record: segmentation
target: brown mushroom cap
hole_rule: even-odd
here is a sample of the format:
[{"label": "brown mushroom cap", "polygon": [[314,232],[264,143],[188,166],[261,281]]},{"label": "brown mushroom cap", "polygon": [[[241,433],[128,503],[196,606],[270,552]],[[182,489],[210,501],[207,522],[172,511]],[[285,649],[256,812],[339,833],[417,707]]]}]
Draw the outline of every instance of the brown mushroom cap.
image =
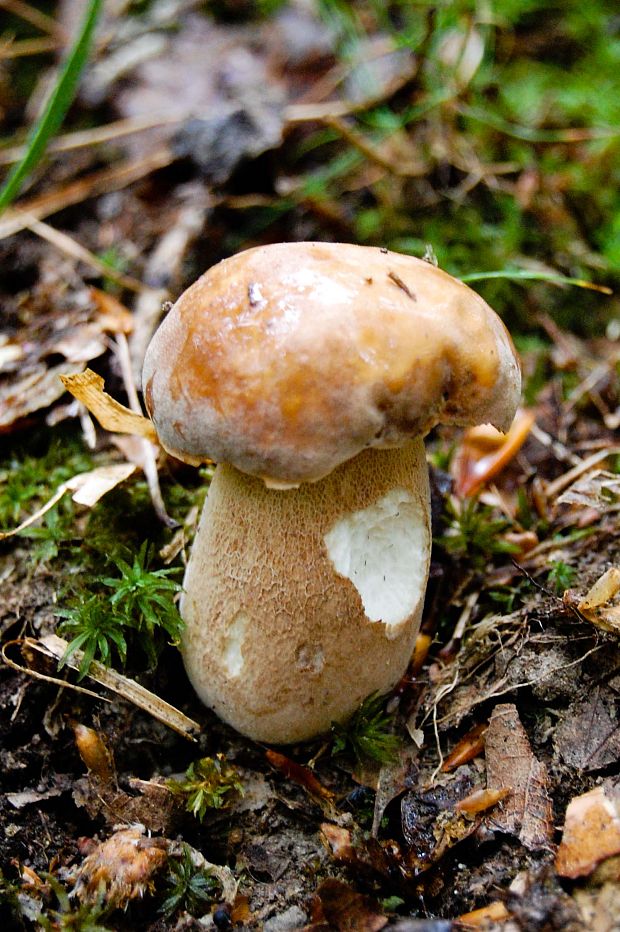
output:
[{"label": "brown mushroom cap", "polygon": [[271,484],[292,485],[320,479],[367,447],[389,448],[426,433],[440,421],[462,425],[489,423],[504,431],[511,423],[520,393],[520,370],[512,343],[500,319],[474,291],[428,263],[379,248],[316,242],[302,242],[258,247],[238,254],[214,266],[180,297],[153,338],[145,358],[143,380],[147,407],[164,447],[179,458],[193,462],[209,458],[232,465]]}]

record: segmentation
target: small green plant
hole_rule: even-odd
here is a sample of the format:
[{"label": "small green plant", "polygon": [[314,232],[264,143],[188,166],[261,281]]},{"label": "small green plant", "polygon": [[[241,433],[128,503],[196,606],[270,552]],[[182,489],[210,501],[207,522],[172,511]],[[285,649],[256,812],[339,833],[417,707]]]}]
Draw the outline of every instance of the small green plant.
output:
[{"label": "small green plant", "polygon": [[180,860],[170,859],[169,864],[169,873],[167,878],[166,897],[159,910],[165,919],[169,919],[174,913],[181,909],[192,915],[200,914],[217,893],[219,885],[216,879],[204,868],[198,867],[193,863],[191,850],[188,845],[184,844]]},{"label": "small green plant", "polygon": [[547,582],[557,593],[561,594],[572,585],[576,577],[577,573],[576,569],[563,561],[559,560],[552,563],[547,578]]},{"label": "small green plant", "polygon": [[396,895],[392,895],[381,900],[380,902],[383,909],[387,912],[393,912],[397,910],[405,904],[405,900],[400,897]]},{"label": "small green plant", "polygon": [[63,667],[76,651],[80,650],[84,652],[79,667],[79,677],[83,678],[87,674],[93,660],[97,659],[107,666],[112,662],[112,652],[115,647],[123,666],[127,655],[127,644],[123,631],[123,620],[110,611],[109,605],[99,595],[93,595],[71,608],[58,610],[57,614],[65,619],[59,627],[60,633],[71,638],[69,645],[58,666]]},{"label": "small green plant", "polygon": [[103,919],[110,910],[103,905],[104,894],[102,890],[96,901],[77,904],[71,901],[69,894],[63,885],[55,878],[49,875],[46,878],[52,888],[58,902],[58,910],[49,909],[36,917],[36,928],[46,930],[46,932],[113,932],[110,928],[101,924],[99,920]]},{"label": "small green plant", "polygon": [[186,809],[202,823],[209,809],[220,809],[228,807],[238,796],[243,794],[243,787],[237,770],[227,762],[223,754],[219,754],[214,758],[206,757],[191,763],[186,772],[184,780],[169,780],[168,785],[172,792],[185,797]]},{"label": "small green plant", "polygon": [[172,599],[182,587],[168,577],[179,570],[175,569],[149,570],[151,555],[149,543],[144,541],[131,564],[117,554],[110,558],[120,572],[120,576],[96,577],[93,581],[114,590],[108,599],[99,592],[81,596],[74,606],[58,610],[57,614],[64,619],[59,628],[60,633],[72,638],[60,663],[62,667],[76,650],[84,651],[79,668],[80,677],[85,676],[94,658],[109,665],[114,649],[124,665],[128,651],[128,636],[144,650],[151,667],[155,664],[163,644],[161,636],[162,630],[174,646],[179,643],[184,624]]},{"label": "small green plant", "polygon": [[508,614],[515,610],[515,606],[521,603],[524,596],[524,592],[529,586],[529,580],[523,580],[513,587],[507,585],[488,590],[486,594],[490,600],[499,606],[502,611]]},{"label": "small green plant", "polygon": [[436,541],[446,552],[459,558],[466,558],[478,569],[482,569],[491,557],[497,554],[513,553],[519,550],[517,546],[504,538],[503,534],[510,526],[510,522],[505,518],[497,518],[490,507],[481,505],[473,498],[461,501],[449,496],[446,500],[446,530]]},{"label": "small green plant", "polygon": [[20,532],[20,536],[31,539],[36,542],[31,552],[31,556],[34,563],[45,563],[57,557],[60,550],[69,541],[73,538],[73,509],[71,501],[61,503],[48,511],[43,517],[40,524],[26,528]]},{"label": "small green plant", "polygon": [[100,582],[113,590],[109,603],[119,618],[124,619],[127,627],[135,628],[140,635],[146,635],[143,641],[150,662],[154,664],[158,654],[155,635],[156,628],[162,628],[175,646],[179,643],[184,625],[172,597],[181,590],[180,584],[169,578],[171,574],[179,573],[179,568],[152,570],[148,568],[152,557],[151,546],[145,540],[131,564],[119,556],[110,558],[121,573],[120,577],[103,577]]},{"label": "small green plant", "polygon": [[346,724],[332,723],[332,756],[344,754],[360,762],[372,760],[385,765],[395,759],[400,743],[399,738],[390,731],[392,719],[383,709],[384,698],[380,695],[375,693],[366,698]]},{"label": "small green plant", "polygon": [[[5,529],[12,527],[25,517],[26,513],[33,510],[47,500],[60,484],[78,473],[92,468],[92,458],[79,442],[71,438],[66,438],[63,442],[53,441],[42,455],[35,455],[24,450],[16,450],[6,459],[0,463],[0,528]],[[67,503],[65,507],[69,510],[71,506]]]}]

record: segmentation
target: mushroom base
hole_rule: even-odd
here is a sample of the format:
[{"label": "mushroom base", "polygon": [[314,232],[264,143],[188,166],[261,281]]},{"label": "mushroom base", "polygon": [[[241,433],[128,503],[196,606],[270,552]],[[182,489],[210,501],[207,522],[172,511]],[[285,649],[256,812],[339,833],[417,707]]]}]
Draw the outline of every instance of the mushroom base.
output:
[{"label": "mushroom base", "polygon": [[241,733],[267,743],[290,743],[315,737],[328,730],[332,722],[346,720],[370,693],[390,691],[406,670],[419,627],[430,558],[430,519],[428,474],[422,441],[417,439],[396,450],[366,450],[321,481],[293,490],[277,491],[225,464],[216,468],[185,576],[181,612],[186,624],[182,650],[188,675],[202,701]]}]

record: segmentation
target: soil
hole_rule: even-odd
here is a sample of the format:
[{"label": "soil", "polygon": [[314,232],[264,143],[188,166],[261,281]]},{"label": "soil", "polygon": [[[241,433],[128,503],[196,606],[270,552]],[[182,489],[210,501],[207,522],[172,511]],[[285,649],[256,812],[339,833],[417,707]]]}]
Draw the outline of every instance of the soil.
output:
[{"label": "soil", "polygon": [[[46,504],[60,485],[89,470],[129,463],[131,476],[91,504],[70,503],[70,494],[21,533],[0,540],[0,632],[5,663],[0,664],[0,916],[6,929],[229,929],[442,932],[449,929],[620,930],[620,644],[618,499],[618,337],[611,307],[595,335],[563,314],[549,315],[538,290],[503,315],[531,342],[522,346],[530,419],[519,440],[439,428],[428,437],[435,543],[422,630],[407,676],[381,706],[381,731],[397,737],[394,751],[377,762],[331,734],[310,744],[272,750],[241,737],[202,706],[189,687],[177,647],[161,636],[156,663],[132,640],[125,665],[113,646],[110,666],[174,708],[157,717],[128,697],[126,681],[115,690],[58,662],[46,646],[78,599],[110,599],[107,577],[120,575],[115,555],[131,560],[148,539],[151,568],[183,568],[208,483],[209,467],[197,471],[137,442],[100,427],[66,394],[57,376],[96,369],[113,398],[130,405],[143,349],[166,304],[209,265],[239,248],[274,240],[356,239],[355,216],[369,205],[384,211],[375,238],[382,244],[403,196],[419,195],[422,210],[464,181],[454,165],[412,165],[431,151],[432,122],[405,130],[407,172],[397,147],[368,152],[342,175],[342,189],[323,198],[304,185],[321,164],[313,149],[317,118],[290,107],[322,108],[345,85],[352,113],[389,103],[396,113],[416,83],[420,62],[400,53],[387,60],[370,99],[357,101],[353,69],[343,85],[341,62],[324,21],[297,3],[278,16],[254,21],[255,5],[223,4],[217,19],[179,0],[162,28],[156,2],[125,18],[105,13],[93,61],[101,65],[145,36],[163,43],[160,57],[116,72],[90,68],[71,119],[89,118],[95,126],[152,112],[152,100],[173,99],[181,110],[148,130],[49,158],[47,173],[37,173],[18,205],[81,245],[86,254],[9,213],[0,218],[0,438],[0,517],[7,532]],[[232,770],[240,787],[195,816],[181,785],[191,765],[206,758]],[[607,816],[587,825],[595,854],[567,824],[572,805],[589,806],[593,789],[605,795]],[[335,108],[319,127],[360,151]],[[76,3],[66,0],[54,9],[60,23],[76,22]],[[447,114],[444,144],[458,149],[459,130]],[[194,895],[188,878],[213,878],[207,896]],[[180,712],[199,726],[182,734],[171,725]],[[368,42],[385,40],[367,11]],[[605,576],[606,589],[592,607],[591,587]],[[489,452],[503,451],[503,469],[489,465]],[[201,78],[188,92],[185,68]],[[153,471],[158,471],[164,504],[158,501]],[[214,58],[203,70],[205,42]],[[341,153],[330,135],[330,160]],[[110,277],[95,263],[104,254]]]}]

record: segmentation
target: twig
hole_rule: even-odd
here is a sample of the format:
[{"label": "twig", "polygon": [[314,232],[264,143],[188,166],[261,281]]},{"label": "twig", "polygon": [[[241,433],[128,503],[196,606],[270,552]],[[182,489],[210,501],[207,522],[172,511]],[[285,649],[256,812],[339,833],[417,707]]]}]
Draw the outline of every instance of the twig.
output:
[{"label": "twig", "polygon": [[148,287],[136,279],[118,272],[100,259],[70,236],[33,217],[25,218],[26,228],[53,245],[68,256],[78,261],[84,262],[102,275],[123,287],[134,292],[139,293]]},{"label": "twig", "polygon": [[620,446],[611,446],[594,454],[586,459],[581,461],[571,469],[555,480],[547,484],[545,491],[549,498],[553,498],[570,485],[580,476],[595,466],[603,460],[610,456],[620,454]]},{"label": "twig", "polygon": [[44,37],[5,42],[0,48],[0,60],[8,60],[56,51],[59,47],[59,43],[57,39]]},{"label": "twig", "polygon": [[50,34],[64,40],[64,31],[55,20],[51,17],[22,0],[0,0],[0,7],[29,23],[42,31]]},{"label": "twig", "polygon": [[97,195],[121,189],[158,169],[171,164],[176,157],[168,148],[161,148],[143,158],[123,163],[110,169],[105,169],[68,184],[64,187],[17,204],[0,219],[0,239],[13,235],[28,227],[31,218],[41,219]]},{"label": "twig", "polygon": [[[180,711],[135,681],[93,659],[89,667],[87,676],[124,699],[132,703],[187,739],[196,742],[196,733],[201,731],[200,724],[186,716]],[[49,658],[59,661],[64,657],[68,646],[67,641],[55,635],[49,635],[38,640],[27,637],[21,640],[13,641],[3,647],[1,655],[7,664],[38,679],[43,679],[58,685],[84,693],[102,701],[111,701],[96,693],[60,679],[48,677],[27,667],[22,667],[7,658],[5,652],[9,644],[20,644]],[[64,664],[77,672],[83,659],[83,651],[75,650]]]},{"label": "twig", "polygon": [[[174,528],[179,527],[178,522],[167,513],[161,492],[157,467],[157,449],[151,441],[145,438],[139,438],[143,456],[143,468],[146,478],[153,506],[158,517],[167,527]],[[122,332],[116,335],[115,349],[130,407],[136,414],[143,415],[132,373],[132,369],[127,338]]]},{"label": "twig", "polygon": [[[57,137],[50,142],[47,150],[48,154],[70,151],[77,149],[100,144],[157,127],[180,122],[181,117],[162,114],[158,116],[152,115],[145,117],[134,117],[115,121],[105,125],[88,129],[71,132]],[[0,164],[11,164],[22,158],[26,150],[26,146],[20,145],[0,150]]]},{"label": "twig", "polygon": [[344,120],[336,116],[328,116],[322,121],[341,135],[348,143],[359,151],[367,159],[386,171],[397,176],[410,177],[418,177],[427,174],[427,165],[410,161],[397,162],[383,155],[379,148],[371,143],[363,136],[350,127]]}]

